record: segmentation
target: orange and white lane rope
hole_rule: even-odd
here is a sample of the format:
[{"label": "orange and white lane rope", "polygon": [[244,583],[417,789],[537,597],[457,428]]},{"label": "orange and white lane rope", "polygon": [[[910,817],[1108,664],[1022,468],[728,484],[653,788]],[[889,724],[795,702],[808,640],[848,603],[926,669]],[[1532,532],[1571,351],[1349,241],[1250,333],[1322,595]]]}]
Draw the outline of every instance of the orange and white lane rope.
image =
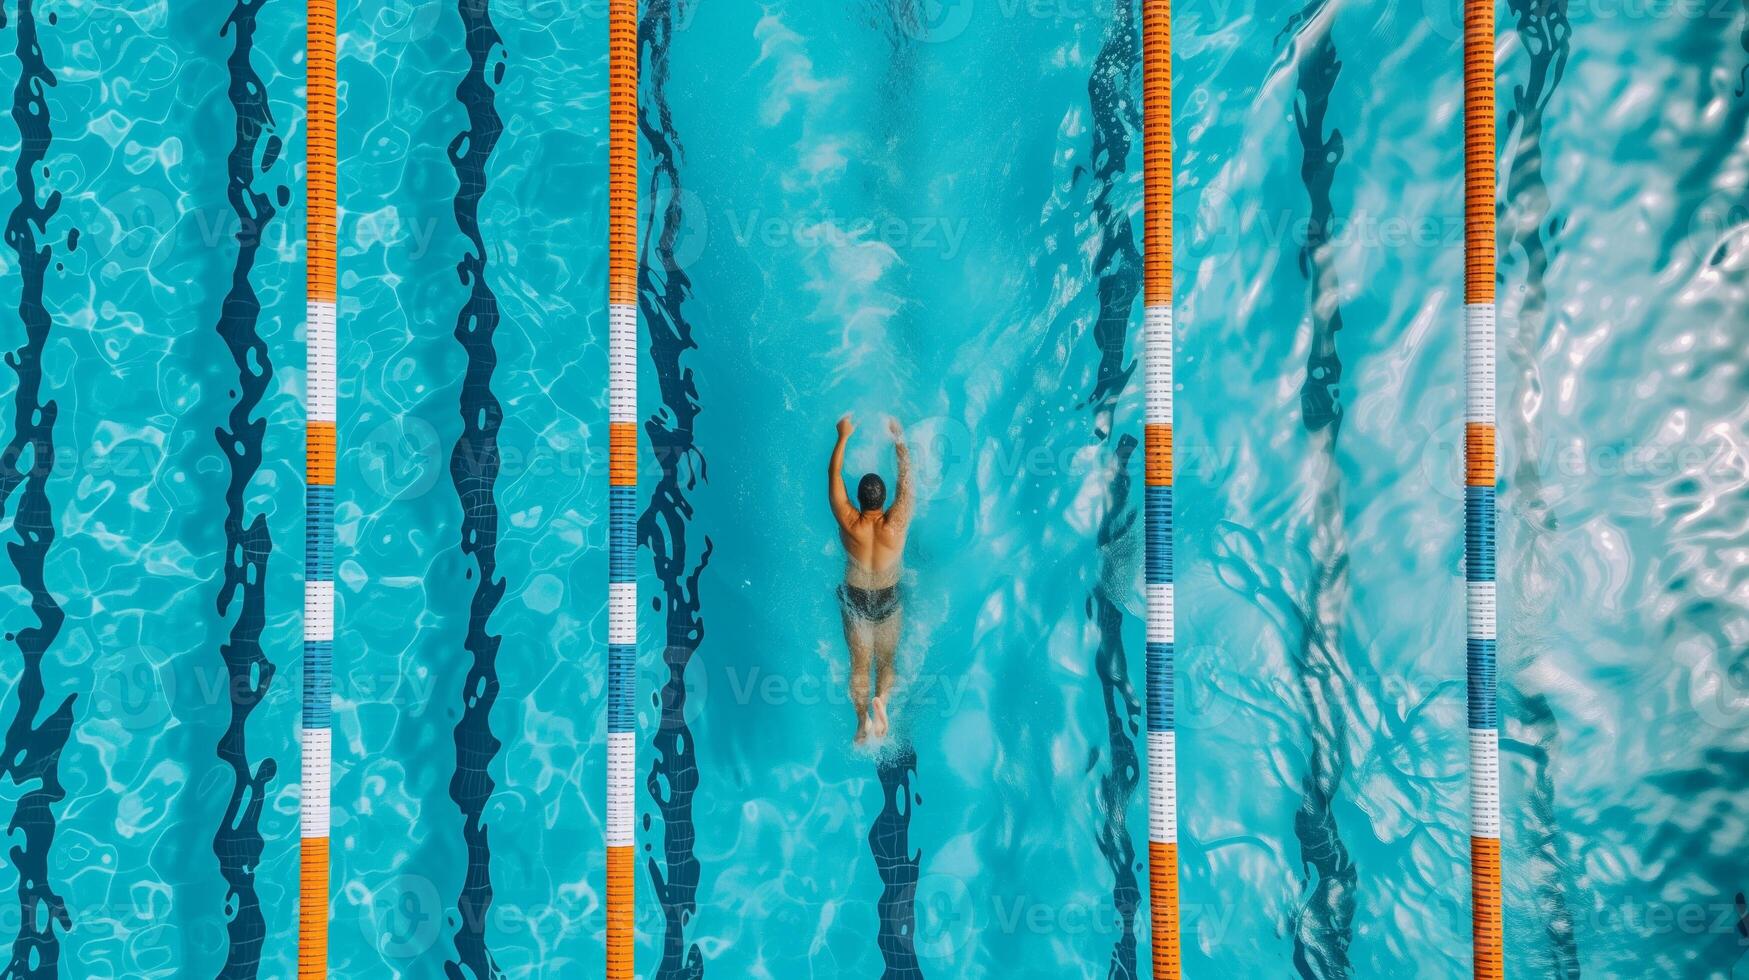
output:
[{"label": "orange and white lane rope", "polygon": [[306,296],[306,512],[303,691],[301,752],[299,925],[298,968],[300,980],[327,977],[330,870],[331,706],[333,639],[334,510],[337,449],[336,305],[337,273],[336,7],[333,0],[310,0],[307,10],[307,52],[306,171],[307,177]]},{"label": "orange and white lane rope", "polygon": [[1145,503],[1148,753],[1150,900],[1154,978],[1176,980],[1180,975],[1174,690],[1173,454],[1172,153],[1170,0],[1144,0],[1142,49],[1144,78],[1144,245],[1145,267],[1144,315],[1146,484]]},{"label": "orange and white lane rope", "polygon": [[609,10],[609,241],[608,343],[610,400],[609,457],[608,748],[606,830],[606,980],[632,980],[634,973],[634,853],[636,617],[637,613],[636,558],[637,433],[636,412],[638,315],[637,310],[637,124],[639,56],[637,0],[611,0]]},{"label": "orange and white lane rope", "polygon": [[1499,980],[1503,975],[1497,686],[1495,329],[1496,225],[1495,0],[1464,0],[1466,342],[1465,551],[1466,555],[1468,708],[1471,760],[1471,860],[1474,974],[1478,980]]}]

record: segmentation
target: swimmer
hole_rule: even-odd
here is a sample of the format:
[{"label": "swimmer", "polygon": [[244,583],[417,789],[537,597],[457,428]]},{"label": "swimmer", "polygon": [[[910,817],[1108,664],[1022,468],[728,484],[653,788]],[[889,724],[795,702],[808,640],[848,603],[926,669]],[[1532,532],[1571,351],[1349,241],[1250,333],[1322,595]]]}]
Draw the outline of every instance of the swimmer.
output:
[{"label": "swimmer", "polygon": [[[861,478],[853,505],[842,476],[843,456],[855,424],[848,413],[837,422],[837,441],[829,462],[829,497],[847,559],[843,584],[838,589],[844,631],[851,662],[849,693],[857,715],[856,745],[886,737],[890,726],[887,710],[894,681],[894,663],[901,622],[901,561],[914,502],[908,447],[898,420],[888,419],[897,461],[897,488],[890,507],[885,507],[888,489],[879,475],[870,472]],[[870,663],[875,675],[874,694],[870,696]]]}]

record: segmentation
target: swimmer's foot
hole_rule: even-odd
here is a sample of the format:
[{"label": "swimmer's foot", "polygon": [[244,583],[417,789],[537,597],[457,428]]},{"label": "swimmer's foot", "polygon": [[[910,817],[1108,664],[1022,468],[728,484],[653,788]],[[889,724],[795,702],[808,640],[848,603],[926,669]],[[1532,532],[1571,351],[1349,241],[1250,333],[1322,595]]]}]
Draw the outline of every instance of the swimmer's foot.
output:
[{"label": "swimmer's foot", "polygon": [[886,710],[884,697],[876,697],[870,702],[871,726],[873,736],[877,738],[886,738],[890,725]]},{"label": "swimmer's foot", "polygon": [[854,745],[860,747],[866,744],[870,736],[870,718],[865,714],[860,720],[853,741]]}]

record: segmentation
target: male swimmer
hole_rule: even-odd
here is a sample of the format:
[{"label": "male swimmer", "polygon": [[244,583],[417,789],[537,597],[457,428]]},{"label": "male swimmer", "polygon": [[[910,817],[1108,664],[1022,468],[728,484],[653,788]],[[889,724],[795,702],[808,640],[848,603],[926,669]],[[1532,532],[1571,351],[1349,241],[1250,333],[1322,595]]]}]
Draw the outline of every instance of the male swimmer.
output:
[{"label": "male swimmer", "polygon": [[[886,737],[890,726],[887,709],[894,680],[894,662],[901,621],[901,562],[914,501],[907,447],[899,421],[889,418],[888,427],[895,441],[898,483],[891,507],[883,508],[888,492],[879,475],[870,472],[861,478],[853,506],[842,477],[843,456],[854,425],[848,413],[837,422],[837,441],[829,462],[829,499],[847,557],[844,582],[838,591],[845,635],[851,656],[850,696],[859,720],[854,742],[859,745]],[[874,697],[870,697],[870,660],[875,671]]]}]

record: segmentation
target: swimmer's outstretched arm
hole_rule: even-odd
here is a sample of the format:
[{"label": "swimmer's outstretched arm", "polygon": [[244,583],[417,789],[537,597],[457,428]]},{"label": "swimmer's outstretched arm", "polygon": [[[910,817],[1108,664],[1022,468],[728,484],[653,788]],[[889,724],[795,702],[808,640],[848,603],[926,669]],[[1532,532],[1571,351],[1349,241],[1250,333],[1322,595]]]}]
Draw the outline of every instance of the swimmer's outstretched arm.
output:
[{"label": "swimmer's outstretched arm", "polygon": [[855,427],[848,412],[837,422],[837,441],[829,461],[829,501],[834,516],[842,528],[848,528],[858,514],[850,501],[842,476],[843,458],[848,440]]},{"label": "swimmer's outstretched arm", "polygon": [[898,483],[893,502],[885,517],[885,522],[897,529],[902,529],[907,525],[913,511],[914,493],[908,448],[902,427],[896,418],[889,418],[889,429],[895,441],[895,453],[897,461]]}]

